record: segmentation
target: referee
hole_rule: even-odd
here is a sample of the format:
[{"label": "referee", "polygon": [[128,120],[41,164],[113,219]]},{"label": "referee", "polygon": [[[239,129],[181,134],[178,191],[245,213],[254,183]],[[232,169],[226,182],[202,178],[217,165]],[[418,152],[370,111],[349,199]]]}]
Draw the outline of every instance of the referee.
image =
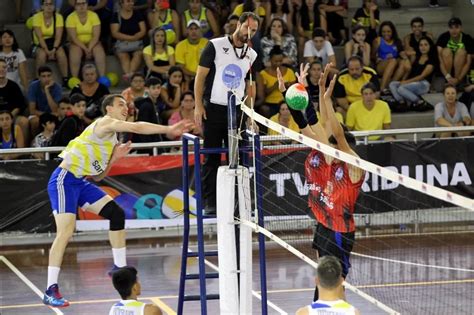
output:
[{"label": "referee", "polygon": [[[195,95],[195,122],[198,127],[204,126],[204,148],[221,148],[223,140],[228,147],[227,96],[227,91],[232,90],[238,100],[242,100],[246,94],[249,100],[256,95],[255,84],[249,85],[251,67],[257,57],[257,52],[247,45],[251,38],[258,30],[260,21],[258,16],[251,12],[244,12],[240,17],[235,32],[231,35],[210,40],[206,47],[202,51],[195,79],[194,89]],[[218,168],[220,164],[220,154],[207,154],[204,160],[202,180],[202,194],[206,215],[212,215],[216,213],[216,180]],[[237,106],[237,121],[240,121],[241,110]]]}]

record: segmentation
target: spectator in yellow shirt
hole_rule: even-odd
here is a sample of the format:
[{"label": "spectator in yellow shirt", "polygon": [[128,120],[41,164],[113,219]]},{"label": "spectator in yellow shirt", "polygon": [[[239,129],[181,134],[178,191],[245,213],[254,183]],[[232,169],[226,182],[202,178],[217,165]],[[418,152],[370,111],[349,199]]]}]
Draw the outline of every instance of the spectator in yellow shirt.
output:
[{"label": "spectator in yellow shirt", "polygon": [[[287,104],[285,100],[282,100],[279,104],[279,112],[271,117],[270,120],[283,126],[296,132],[300,132],[300,130],[298,126],[291,115]],[[278,135],[282,134],[272,129],[268,129],[268,135]],[[283,144],[286,141],[279,141],[275,143]]]},{"label": "spectator in yellow shirt", "polygon": [[106,72],[106,56],[102,45],[99,40],[101,32],[101,22],[97,14],[88,10],[88,5],[87,0],[75,0],[75,8],[74,12],[70,14],[66,20],[66,26],[69,38],[71,43],[69,51],[69,58],[71,75],[78,78],[82,58],[85,57],[86,60],[94,59],[100,76],[104,76]]},{"label": "spectator in yellow shirt", "polygon": [[[346,125],[349,130],[360,131],[391,129],[391,114],[389,106],[386,102],[376,99],[376,94],[377,90],[375,85],[373,83],[369,82],[362,87],[361,91],[362,95],[362,99],[351,104],[347,112]],[[368,140],[376,140],[380,139],[380,136],[370,136]],[[386,141],[389,137],[385,137]]]},{"label": "spectator in yellow shirt", "polygon": [[64,31],[64,21],[63,16],[55,11],[55,0],[43,0],[41,7],[41,11],[37,12],[32,18],[33,28],[33,49],[36,61],[36,71],[48,61],[57,61],[63,80],[63,85],[67,83],[68,71],[68,62],[66,54],[62,46],[62,39]]},{"label": "spectator in yellow shirt", "polygon": [[258,73],[257,78],[257,88],[258,112],[266,117],[270,117],[279,112],[279,103],[284,100],[284,98],[278,87],[277,69],[280,69],[286,88],[296,82],[296,77],[292,69],[285,66],[283,66],[284,54],[280,46],[276,45],[272,49],[269,54],[270,56],[270,65]]},{"label": "spectator in yellow shirt", "polygon": [[197,69],[201,53],[207,44],[208,39],[202,37],[200,26],[200,22],[193,19],[188,22],[187,25],[188,37],[177,44],[175,53],[176,63],[182,67],[184,71],[186,77],[186,81],[191,82],[196,74]]}]

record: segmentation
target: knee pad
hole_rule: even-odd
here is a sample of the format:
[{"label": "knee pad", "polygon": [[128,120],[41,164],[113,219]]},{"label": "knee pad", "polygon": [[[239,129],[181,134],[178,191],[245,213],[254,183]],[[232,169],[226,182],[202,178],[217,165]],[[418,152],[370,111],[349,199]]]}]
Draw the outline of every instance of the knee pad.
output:
[{"label": "knee pad", "polygon": [[110,222],[110,228],[109,226],[110,231],[114,231],[123,230],[125,226],[125,214],[123,209],[117,205],[114,201],[110,201],[105,205],[99,213],[99,215],[109,220]]}]

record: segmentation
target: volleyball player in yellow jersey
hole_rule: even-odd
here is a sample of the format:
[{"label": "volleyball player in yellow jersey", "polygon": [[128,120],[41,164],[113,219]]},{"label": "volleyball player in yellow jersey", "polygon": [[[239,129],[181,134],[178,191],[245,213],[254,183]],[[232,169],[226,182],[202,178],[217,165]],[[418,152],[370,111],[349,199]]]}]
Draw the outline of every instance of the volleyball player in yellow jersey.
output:
[{"label": "volleyball player in yellow jersey", "polygon": [[133,267],[128,266],[119,269],[112,274],[112,279],[113,285],[120,295],[122,299],[110,308],[109,315],[160,315],[163,313],[158,306],[154,304],[149,304],[136,300],[141,293],[141,285],[138,279],[137,270]]},{"label": "volleyball player in yellow jersey", "polygon": [[57,233],[49,254],[48,281],[43,300],[44,304],[56,307],[66,307],[70,303],[62,297],[58,289],[58,277],[65,249],[74,231],[77,208],[80,207],[86,211],[92,212],[110,220],[110,228],[109,237],[112,248],[114,264],[112,271],[126,265],[125,234],[125,213],[102,189],[87,181],[85,177],[91,177],[96,181],[102,180],[107,174],[113,163],[126,155],[130,150],[130,142],[118,145],[117,132],[127,132],[141,134],[167,134],[169,138],[176,138],[192,125],[187,121],[183,121],[171,126],[166,126],[142,122],[125,122],[128,115],[128,109],[125,99],[120,95],[109,95],[103,100],[102,109],[106,115],[92,123],[78,137],[71,141],[59,156],[63,159],[60,165],[53,173],[48,184],[48,191],[57,229]]},{"label": "volleyball player in yellow jersey", "polygon": [[296,313],[296,315],[360,315],[360,312],[356,308],[345,301],[341,298],[344,294],[342,271],[342,268],[337,258],[333,256],[323,256],[318,262],[316,282],[319,292],[319,299],[307,306],[300,308]]}]

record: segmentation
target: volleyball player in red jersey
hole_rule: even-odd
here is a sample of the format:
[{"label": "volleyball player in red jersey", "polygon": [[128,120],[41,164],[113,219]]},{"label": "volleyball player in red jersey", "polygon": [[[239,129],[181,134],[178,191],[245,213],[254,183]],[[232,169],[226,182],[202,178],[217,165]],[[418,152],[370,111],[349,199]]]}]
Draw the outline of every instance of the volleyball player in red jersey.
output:
[{"label": "volleyball player in red jersey", "polygon": [[[353,215],[355,204],[365,177],[364,170],[328,156],[316,150],[312,150],[305,161],[305,172],[307,183],[309,187],[309,197],[308,204],[318,222],[313,241],[313,246],[318,252],[318,256],[334,256],[338,258],[342,266],[344,279],[347,275],[350,267],[349,257],[354,243],[355,226]],[[326,83],[329,72],[327,66],[319,81],[319,102],[320,118],[316,124],[308,125],[301,111],[290,110],[301,131],[304,135],[351,155],[357,156],[349,144],[355,144],[355,139],[338,121],[335,114],[331,97],[336,79],[335,75],[326,90]],[[308,67],[301,65],[300,72],[297,76],[299,82],[304,85]],[[284,83],[278,70],[279,87],[281,92],[285,91]],[[314,300],[318,300],[318,292],[316,287]]]}]

